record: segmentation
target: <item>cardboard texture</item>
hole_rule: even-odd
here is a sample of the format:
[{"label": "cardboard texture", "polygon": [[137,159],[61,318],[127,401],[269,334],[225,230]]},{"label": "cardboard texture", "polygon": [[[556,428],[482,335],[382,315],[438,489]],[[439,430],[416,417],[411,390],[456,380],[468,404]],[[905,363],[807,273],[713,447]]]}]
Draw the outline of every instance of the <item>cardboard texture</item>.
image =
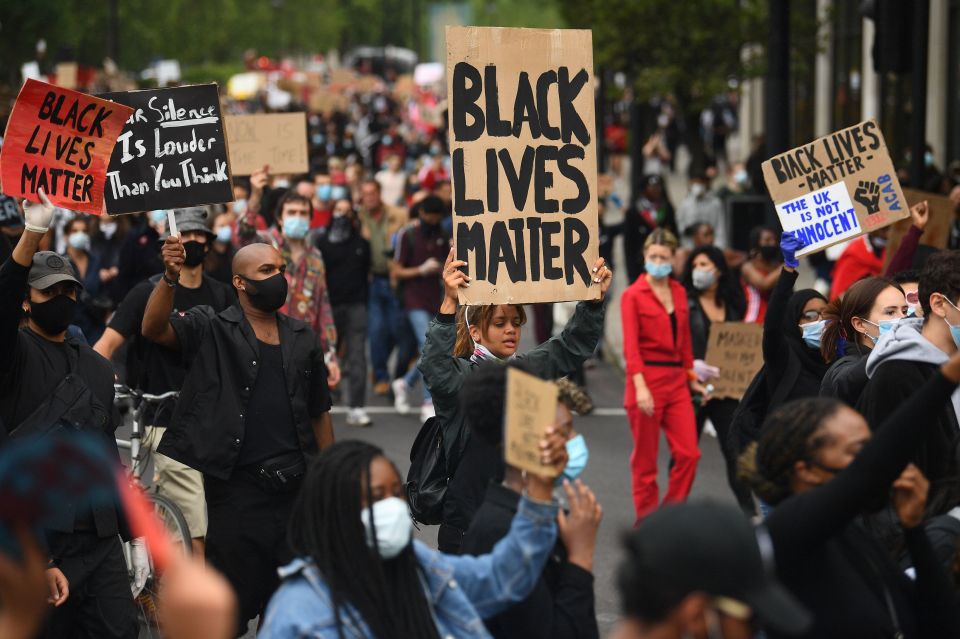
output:
[{"label": "cardboard texture", "polygon": [[553,30],[471,27],[446,28],[448,97],[454,207],[454,240],[458,259],[468,262],[465,270],[472,278],[470,287],[459,289],[460,304],[494,304],[568,301],[600,298],[599,286],[592,286],[591,270],[599,254],[592,39],[590,30]]},{"label": "cardboard texture", "polygon": [[109,214],[118,214],[229,202],[233,200],[232,182],[217,84],[207,84],[148,90],[103,94],[106,99],[133,107],[134,112],[127,122],[112,155],[107,175],[108,181],[105,197]]},{"label": "cardboard texture", "polygon": [[306,130],[306,118],[304,113],[280,113],[276,114],[236,115],[224,116],[229,146],[230,166],[232,174],[243,176],[249,175],[266,164],[272,174],[295,174],[306,173],[309,169]]},{"label": "cardboard texture", "polygon": [[505,458],[508,464],[535,474],[546,477],[555,477],[560,473],[556,467],[541,465],[539,444],[545,435],[547,428],[554,423],[558,398],[558,391],[556,385],[511,367],[507,373],[507,398],[505,439],[506,443]]},{"label": "cardboard texture", "polygon": [[[903,189],[909,207],[911,207],[925,200],[929,203],[929,219],[920,240],[920,245],[941,249],[946,248],[949,238],[950,228],[955,216],[953,202],[946,196],[935,193],[906,188]],[[904,236],[912,225],[912,219],[908,218],[895,223],[890,230],[884,265],[884,269],[898,250]]]},{"label": "cardboard texture", "polygon": [[718,399],[728,398],[740,400],[763,363],[762,344],[763,328],[761,324],[738,322],[719,322],[711,324],[705,362],[720,369],[720,377],[709,381],[715,387],[711,397]]},{"label": "cardboard texture", "polygon": [[126,120],[132,112],[130,108],[78,92],[30,79],[22,87],[7,124],[0,159],[3,192],[12,197],[39,202],[38,188],[42,188],[54,205],[67,209],[98,215],[102,213],[108,165],[112,152]]},{"label": "cardboard texture", "polygon": [[879,125],[872,119],[821,138],[763,162],[764,179],[775,205],[783,230],[793,232],[808,245],[796,255],[806,255],[889,225],[910,215]]}]

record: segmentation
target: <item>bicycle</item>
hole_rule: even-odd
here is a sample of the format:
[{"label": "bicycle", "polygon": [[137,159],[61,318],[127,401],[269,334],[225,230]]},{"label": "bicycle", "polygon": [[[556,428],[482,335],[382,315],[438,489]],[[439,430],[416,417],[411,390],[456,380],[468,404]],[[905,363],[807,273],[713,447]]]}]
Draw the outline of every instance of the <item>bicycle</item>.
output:
[{"label": "bicycle", "polygon": [[[129,440],[116,438],[117,447],[130,451],[130,471],[135,481],[142,484],[142,476],[149,466],[151,447],[144,430],[143,418],[146,409],[176,397],[179,392],[171,391],[157,395],[145,393],[120,384],[115,384],[114,405],[123,413],[131,409],[127,402],[132,402],[133,412],[131,423],[132,428]],[[147,496],[153,504],[155,512],[168,532],[172,542],[188,554],[192,554],[192,539],[188,525],[179,507],[168,498],[157,493],[155,489],[147,491]],[[156,604],[159,586],[159,580],[151,562],[146,584],[136,599],[141,630],[146,632],[146,637],[161,636],[152,634],[158,626]],[[132,587],[133,579],[130,544],[124,543],[124,554]]]}]

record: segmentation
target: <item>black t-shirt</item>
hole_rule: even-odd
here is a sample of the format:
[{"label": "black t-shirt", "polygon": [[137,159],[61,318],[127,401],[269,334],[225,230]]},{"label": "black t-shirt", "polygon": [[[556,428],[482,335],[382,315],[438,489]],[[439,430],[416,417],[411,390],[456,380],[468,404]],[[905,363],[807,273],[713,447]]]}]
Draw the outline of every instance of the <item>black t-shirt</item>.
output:
[{"label": "black t-shirt", "polygon": [[252,464],[273,457],[300,450],[287,389],[280,344],[272,345],[258,340],[260,359],[257,375],[246,410],[245,433],[243,444],[237,460],[237,466]]}]

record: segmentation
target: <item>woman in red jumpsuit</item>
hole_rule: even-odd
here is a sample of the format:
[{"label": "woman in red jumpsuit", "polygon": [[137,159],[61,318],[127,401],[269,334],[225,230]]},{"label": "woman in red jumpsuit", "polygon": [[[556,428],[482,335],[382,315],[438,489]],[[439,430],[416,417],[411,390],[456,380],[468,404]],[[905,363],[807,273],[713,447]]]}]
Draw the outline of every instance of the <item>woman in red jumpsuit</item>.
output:
[{"label": "woman in red jumpsuit", "polygon": [[690,389],[709,397],[692,372],[693,361],[687,296],[683,286],[670,277],[677,241],[669,231],[657,229],[647,237],[644,247],[645,272],[623,293],[621,301],[624,353],[627,370],[624,402],[634,439],[634,448],[631,458],[633,499],[638,522],[657,508],[659,500],[657,477],[657,461],[660,430],[664,430],[674,463],[670,471],[668,488],[663,503],[684,501],[691,489],[700,455]]}]

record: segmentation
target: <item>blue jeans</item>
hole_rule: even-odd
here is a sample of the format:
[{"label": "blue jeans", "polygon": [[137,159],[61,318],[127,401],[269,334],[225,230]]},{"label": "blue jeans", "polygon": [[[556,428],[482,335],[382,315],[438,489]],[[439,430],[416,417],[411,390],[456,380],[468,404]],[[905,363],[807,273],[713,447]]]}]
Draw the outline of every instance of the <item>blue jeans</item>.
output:
[{"label": "blue jeans", "polygon": [[[406,313],[417,341],[418,350],[422,351],[429,322],[432,318],[432,314],[426,310],[418,309],[407,309]],[[418,366],[413,366],[404,377],[405,382],[409,388],[413,388],[422,378],[420,371]],[[423,384],[422,392],[424,402],[432,401],[430,394],[425,384]]]},{"label": "blue jeans", "polygon": [[369,343],[375,383],[389,382],[391,378],[388,372],[388,359],[396,343],[398,324],[401,319],[399,305],[387,277],[374,275],[370,284],[368,315]]}]

